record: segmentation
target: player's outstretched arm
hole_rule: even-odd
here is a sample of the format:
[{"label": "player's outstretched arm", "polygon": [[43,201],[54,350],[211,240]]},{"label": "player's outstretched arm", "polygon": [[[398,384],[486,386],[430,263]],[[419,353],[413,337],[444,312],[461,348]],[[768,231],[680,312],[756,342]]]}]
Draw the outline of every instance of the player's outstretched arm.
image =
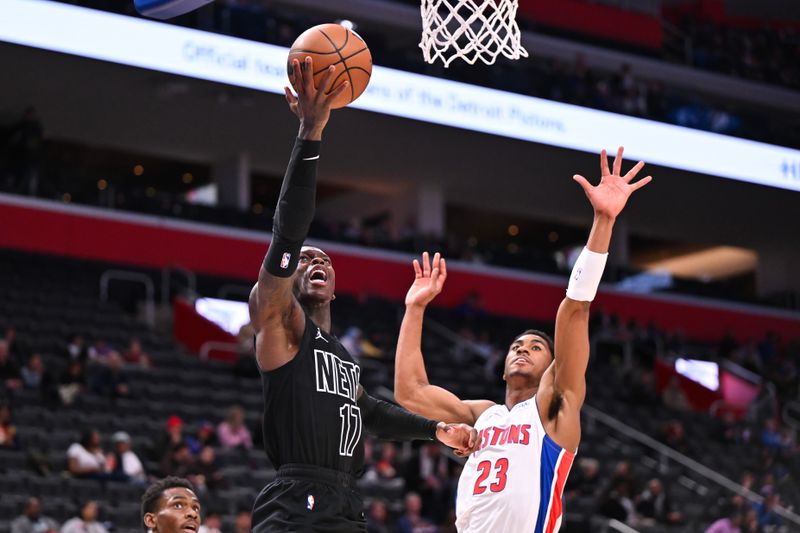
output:
[{"label": "player's outstretched arm", "polygon": [[[623,148],[619,147],[613,166],[613,172],[609,170],[605,149],[601,154],[601,182],[594,187],[584,177],[577,175],[573,178],[582,186],[594,210],[594,220],[587,244],[578,259],[571,274],[566,298],[561,302],[556,319],[555,334],[554,395],[561,398],[563,413],[577,417],[585,398],[585,375],[588,363],[590,348],[588,330],[590,302],[594,299],[605,265],[615,220],[624,208],[631,194],[651,181],[650,175],[632,184],[632,181],[645,164],[639,161],[624,177],[620,175],[622,163]],[[568,437],[564,440],[577,443],[577,439]],[[578,429],[577,424],[565,424]]]},{"label": "player's outstretched arm", "polygon": [[462,423],[448,424],[444,422],[429,419],[419,416],[391,403],[371,397],[359,384],[358,401],[365,429],[379,438],[404,441],[411,440],[436,440],[454,449],[455,455],[466,456],[478,449],[480,442],[477,431],[469,425]]},{"label": "player's outstretched arm", "polygon": [[286,86],[285,93],[290,109],[300,119],[300,128],[284,178],[273,222],[273,238],[259,273],[258,283],[250,294],[250,308],[251,320],[256,330],[256,355],[261,370],[272,370],[283,365],[296,355],[305,325],[305,317],[292,291],[292,277],[299,261],[300,251],[314,216],[316,185],[316,174],[322,134],[330,116],[331,104],[347,86],[347,81],[329,94],[325,95],[334,74],[335,67],[331,66],[317,90],[314,85],[312,62],[310,56],[302,63],[294,59],[289,78],[296,95]]},{"label": "player's outstretched arm", "polygon": [[464,401],[445,389],[430,384],[426,373],[421,346],[422,331],[425,307],[441,292],[447,276],[446,262],[439,253],[435,253],[432,264],[427,251],[422,255],[422,264],[414,259],[415,280],[406,296],[406,309],[400,331],[396,353],[394,395],[399,404],[413,412],[432,419],[453,423],[462,423],[473,425],[482,412],[492,406],[493,402],[486,400]]}]

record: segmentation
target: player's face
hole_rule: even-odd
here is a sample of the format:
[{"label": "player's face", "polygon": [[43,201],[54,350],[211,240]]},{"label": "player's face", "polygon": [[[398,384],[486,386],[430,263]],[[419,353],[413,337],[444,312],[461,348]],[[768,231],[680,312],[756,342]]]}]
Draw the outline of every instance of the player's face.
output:
[{"label": "player's face", "polygon": [[335,272],[332,266],[332,262],[327,254],[318,248],[306,246],[302,248],[298,265],[295,276],[295,292],[300,300],[310,299],[316,302],[330,302],[333,298],[335,287]]},{"label": "player's face", "polygon": [[182,487],[174,487],[164,491],[159,502],[159,506],[155,513],[147,513],[144,518],[146,526],[155,533],[197,533],[201,522],[201,508],[199,500],[192,490]]},{"label": "player's face", "polygon": [[552,356],[545,340],[537,335],[521,335],[511,344],[505,360],[504,377],[506,381],[511,377],[523,376],[538,381],[546,369],[552,362]]}]

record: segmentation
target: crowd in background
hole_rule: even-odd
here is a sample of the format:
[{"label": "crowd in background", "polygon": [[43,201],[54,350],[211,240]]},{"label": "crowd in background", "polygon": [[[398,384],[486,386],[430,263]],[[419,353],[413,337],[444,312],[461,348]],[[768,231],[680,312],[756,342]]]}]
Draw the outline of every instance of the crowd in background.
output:
[{"label": "crowd in background", "polygon": [[[624,384],[618,400],[654,406],[665,418],[657,438],[678,452],[697,457],[702,451],[703,438],[712,438],[733,448],[747,449],[755,458],[737,481],[765,499],[757,505],[738,494],[718,503],[725,511],[713,533],[736,531],[722,527],[732,523],[743,532],[779,531],[784,521],[775,511],[775,506],[800,503],[791,479],[800,474],[800,450],[793,431],[781,421],[780,406],[797,397],[798,343],[785,343],[772,333],[757,341],[739,342],[731,332],[715,346],[707,346],[710,353],[758,373],[767,384],[744,418],[738,419],[730,414],[708,418],[708,435],[687,435],[681,417],[691,410],[691,402],[675,378],[660,393],[655,386],[654,369],[657,352],[664,356],[684,353],[691,344],[680,332],[665,333],[652,324],[644,325],[624,321],[599,311],[592,320],[592,336],[602,344],[631,343],[635,355],[632,367],[612,358],[603,360],[607,351],[601,345],[594,357],[614,366]],[[248,428],[242,407],[231,406],[225,419],[217,423],[207,420],[191,420],[192,432],[178,415],[167,418],[160,435],[148,435],[150,444],[134,450],[132,436],[123,430],[106,436],[94,428],[84,428],[83,435],[66,449],[66,472],[73,477],[142,486],[156,477],[175,475],[189,478],[208,502],[212,526],[219,514],[212,504],[216,492],[229,486],[217,456],[219,450],[248,450],[260,444],[260,428]],[[53,409],[76,402],[81,394],[103,395],[111,401],[137,393],[127,386],[126,370],[135,367],[145,372],[156,364],[135,338],[121,351],[100,338],[87,342],[79,335],[69,338],[61,355],[65,370],[58,375],[50,371],[43,358],[18,341],[14,328],[8,327],[0,341],[0,388],[8,399],[19,389],[37,390]],[[368,499],[369,531],[431,532],[452,530],[454,493],[461,466],[444,455],[437,444],[423,444],[418,450],[368,438],[365,443],[364,481],[403,493],[403,509],[388,509],[385,501]],[[628,461],[619,461],[611,477],[601,476],[598,459],[581,455],[565,488],[566,503],[588,499],[597,514],[636,526],[683,523],[682,511],[671,501],[669,480],[646,474]],[[447,357],[462,364],[482,363],[486,380],[500,384],[505,347],[485,323],[486,314],[477,295],[471,295],[453,311],[453,317],[465,325]],[[363,364],[391,357],[392,340],[352,326],[343,330],[342,340]],[[12,404],[5,400],[0,408],[0,448],[26,449],[16,436]],[[86,500],[62,532],[83,523],[94,533],[102,533],[104,525],[96,520],[103,515],[96,502]],[[41,508],[47,504],[31,498],[11,533],[27,533],[35,523],[49,523]],[[48,465],[31,450],[32,468],[48,475]],[[144,464],[157,465],[153,471],[145,471]]]}]

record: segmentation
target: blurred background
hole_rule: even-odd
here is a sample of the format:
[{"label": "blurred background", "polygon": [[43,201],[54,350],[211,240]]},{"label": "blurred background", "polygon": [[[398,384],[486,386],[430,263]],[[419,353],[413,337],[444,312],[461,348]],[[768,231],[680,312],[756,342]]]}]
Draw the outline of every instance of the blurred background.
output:
[{"label": "blurred background", "polygon": [[[571,175],[597,176],[598,150],[625,144],[630,163],[643,158],[656,181],[633,200],[617,224],[604,283],[592,309],[592,349],[581,446],[565,491],[564,531],[800,532],[798,365],[800,361],[800,91],[800,6],[788,0],[520,0],[518,19],[530,58],[487,65],[427,65],[421,57],[419,4],[412,0],[221,0],[166,23],[140,18],[129,1],[0,0],[0,312],[0,532],[73,531],[94,520],[113,531],[140,531],[139,500],[148,481],[171,473],[192,478],[203,498],[206,531],[245,533],[254,496],[275,474],[261,447],[261,391],[244,304],[268,244],[272,215],[297,124],[281,96],[287,48],[306,27],[348,19],[369,45],[377,67],[369,91],[352,107],[334,112],[325,135],[312,240],[332,256],[338,275],[333,330],[363,366],[363,385],[374,394],[391,400],[394,348],[413,256],[424,250],[441,251],[450,262],[451,278],[426,321],[424,348],[430,379],[466,398],[503,399],[502,362],[512,336],[532,326],[550,331],[573,262],[586,239],[592,211]],[[461,462],[435,444],[381,442],[367,438],[367,469],[360,480],[371,532],[453,532],[454,493]]]}]

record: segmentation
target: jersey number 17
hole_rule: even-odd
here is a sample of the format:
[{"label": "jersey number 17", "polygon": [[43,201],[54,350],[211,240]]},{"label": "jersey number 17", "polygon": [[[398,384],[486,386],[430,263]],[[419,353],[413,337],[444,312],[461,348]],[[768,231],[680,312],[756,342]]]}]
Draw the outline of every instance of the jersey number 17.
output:
[{"label": "jersey number 17", "polygon": [[350,457],[353,455],[355,448],[361,437],[362,424],[360,407],[350,404],[345,404],[339,409],[341,422],[340,438],[339,455]]}]

